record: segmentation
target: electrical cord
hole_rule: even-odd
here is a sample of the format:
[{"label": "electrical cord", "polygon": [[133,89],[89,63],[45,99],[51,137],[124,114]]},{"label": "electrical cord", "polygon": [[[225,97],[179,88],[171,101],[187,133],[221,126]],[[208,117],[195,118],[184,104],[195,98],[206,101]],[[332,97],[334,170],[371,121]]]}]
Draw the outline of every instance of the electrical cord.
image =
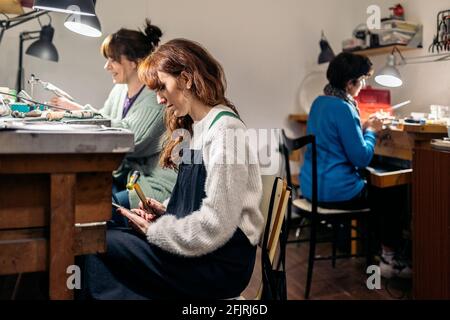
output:
[{"label": "electrical cord", "polygon": [[[20,99],[33,104],[37,105],[41,105],[48,108],[62,110],[66,111],[70,111],[69,109],[61,107],[49,105],[49,104],[44,103],[22,97],[20,97]],[[16,97],[16,95],[4,92],[0,92],[0,95],[4,95],[14,97]]]},{"label": "electrical cord", "polygon": [[[49,21],[48,25],[51,25],[52,23],[52,18],[51,16],[47,11],[46,15],[49,19]],[[41,18],[40,15],[37,19],[39,24],[42,29],[43,25],[40,19]]]}]

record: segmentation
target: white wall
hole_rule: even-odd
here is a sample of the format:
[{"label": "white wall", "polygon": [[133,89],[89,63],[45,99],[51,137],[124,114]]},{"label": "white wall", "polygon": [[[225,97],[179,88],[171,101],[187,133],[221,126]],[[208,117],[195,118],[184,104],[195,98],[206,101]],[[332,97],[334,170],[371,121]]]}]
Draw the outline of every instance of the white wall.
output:
[{"label": "white wall", "polygon": [[[295,127],[287,121],[287,114],[300,111],[297,101],[298,87],[306,74],[319,68],[315,62],[319,53],[318,41],[323,28],[335,52],[340,52],[342,40],[351,36],[351,32],[357,24],[366,20],[366,9],[368,5],[378,3],[383,9],[383,15],[387,15],[387,8],[399,1],[365,0],[212,0],[134,0],[130,1],[112,0],[97,0],[97,12],[102,22],[104,35],[114,32],[121,27],[137,28],[143,25],[145,17],[150,17],[164,32],[163,42],[175,37],[184,37],[198,41],[210,50],[224,66],[229,84],[228,95],[237,106],[249,127],[263,128],[268,127]],[[103,38],[92,39],[74,34],[63,27],[64,15],[53,13],[53,25],[56,29],[55,43],[60,54],[60,63],[54,63],[41,60],[25,55],[24,65],[27,79],[31,72],[65,89],[81,102],[101,106],[112,86],[111,78],[103,69],[104,60],[98,51]],[[392,90],[394,103],[409,99],[414,100],[409,109],[428,108],[429,104],[450,104],[449,88],[450,84],[449,62],[400,67],[406,83],[402,88]],[[15,86],[17,64],[19,31],[38,29],[38,22],[33,21],[7,31],[0,47],[0,86]],[[407,18],[424,23],[424,46],[428,48],[435,30],[435,18],[437,11],[450,8],[449,0],[401,0],[407,10]],[[378,69],[384,64],[385,56],[373,59]],[[39,93],[38,98],[48,98],[48,94]],[[411,55],[422,54],[421,50],[410,53]],[[42,21],[46,22],[47,18],[43,16]]]},{"label": "white wall", "polygon": [[287,114],[297,111],[296,100],[298,87],[305,73],[315,68],[319,50],[320,30],[324,29],[329,39],[336,39],[332,44],[336,48],[353,24],[351,17],[353,4],[357,1],[327,0],[312,1],[300,0],[233,0],[225,1],[197,0],[180,2],[175,0],[155,0],[149,7],[149,15],[166,30],[166,38],[183,37],[194,39],[205,45],[224,65],[229,83],[229,96],[236,104],[248,124],[255,127],[281,127],[287,124]]}]

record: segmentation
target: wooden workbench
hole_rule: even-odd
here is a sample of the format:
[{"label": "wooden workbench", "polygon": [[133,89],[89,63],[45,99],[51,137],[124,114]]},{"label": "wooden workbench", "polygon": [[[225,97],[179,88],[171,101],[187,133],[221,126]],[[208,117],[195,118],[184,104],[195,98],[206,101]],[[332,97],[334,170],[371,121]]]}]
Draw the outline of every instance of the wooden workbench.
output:
[{"label": "wooden workbench", "polygon": [[415,149],[414,160],[415,166],[422,169],[413,172],[413,275],[413,298],[418,299],[450,299],[450,152],[419,147]]},{"label": "wooden workbench", "polygon": [[4,275],[45,271],[49,271],[49,299],[73,299],[73,291],[68,289],[66,283],[68,278],[67,267],[74,265],[75,255],[101,252],[105,251],[106,222],[111,217],[111,203],[112,171],[117,169],[126,153],[134,150],[134,135],[130,132],[86,130],[88,131],[53,131],[49,132],[29,131],[0,131],[0,220],[0,275]]},{"label": "wooden workbench", "polygon": [[[409,161],[413,160],[414,149],[419,147],[426,148],[430,148],[430,140],[440,138],[447,135],[447,127],[443,125],[439,125],[429,124],[425,125],[403,124],[402,125],[389,127],[379,133],[375,149],[374,154],[378,156],[384,156]],[[399,170],[390,174],[386,173],[379,173],[369,170],[371,173],[371,184],[377,187],[384,188],[396,185],[407,184],[411,183],[412,177],[412,167],[411,169]],[[304,114],[290,114],[288,120],[297,122],[302,129],[302,132],[306,134],[306,127],[308,116]],[[302,156],[298,154],[293,155],[292,160],[302,162]],[[298,178],[295,176],[296,183],[298,183]]]}]

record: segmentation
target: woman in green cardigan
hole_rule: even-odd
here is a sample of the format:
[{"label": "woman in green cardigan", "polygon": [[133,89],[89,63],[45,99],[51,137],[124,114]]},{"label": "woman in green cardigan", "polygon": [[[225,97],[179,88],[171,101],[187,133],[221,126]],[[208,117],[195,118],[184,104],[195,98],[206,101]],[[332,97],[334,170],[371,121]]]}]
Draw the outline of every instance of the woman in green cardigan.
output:
[{"label": "woman in green cardigan", "polygon": [[121,206],[132,208],[138,207],[139,199],[134,191],[130,192],[126,191],[126,182],[134,170],[140,171],[141,175],[138,182],[146,196],[163,201],[169,197],[176,180],[176,174],[173,170],[163,169],[158,165],[159,157],[162,147],[161,143],[165,132],[164,119],[164,107],[158,104],[155,92],[149,89],[139,80],[137,71],[139,65],[157,46],[162,35],[162,31],[147,20],[144,32],[126,29],[122,29],[106,38],[101,47],[101,51],[107,61],[104,67],[112,76],[112,80],[115,85],[103,107],[99,111],[89,105],[84,106],[60,97],[56,97],[51,100],[51,104],[71,110],[87,109],[100,113],[104,116],[111,119],[112,127],[124,128],[134,132],[135,148],[133,153],[128,154],[120,166],[113,174],[114,179],[113,194]]}]

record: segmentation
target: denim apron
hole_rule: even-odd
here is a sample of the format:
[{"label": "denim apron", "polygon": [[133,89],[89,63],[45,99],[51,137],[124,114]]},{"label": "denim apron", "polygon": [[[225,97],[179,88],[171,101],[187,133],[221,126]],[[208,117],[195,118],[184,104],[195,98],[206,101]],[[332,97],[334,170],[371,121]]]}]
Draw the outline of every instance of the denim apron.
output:
[{"label": "denim apron", "polygon": [[[84,261],[82,290],[78,297],[82,299],[172,299],[182,298],[203,299],[223,299],[239,296],[249,283],[254,267],[256,249],[241,230],[237,228],[232,237],[226,244],[211,253],[198,257],[185,257],[167,252],[148,242],[144,236],[132,230],[123,228],[116,228],[107,231],[107,250],[106,254],[86,256]],[[200,208],[203,200],[206,196],[205,187],[207,172],[203,162],[201,150],[184,150],[183,161],[180,165],[177,180],[166,213],[181,218],[188,216]],[[219,113],[214,120],[213,124],[221,117],[230,113]]]}]

